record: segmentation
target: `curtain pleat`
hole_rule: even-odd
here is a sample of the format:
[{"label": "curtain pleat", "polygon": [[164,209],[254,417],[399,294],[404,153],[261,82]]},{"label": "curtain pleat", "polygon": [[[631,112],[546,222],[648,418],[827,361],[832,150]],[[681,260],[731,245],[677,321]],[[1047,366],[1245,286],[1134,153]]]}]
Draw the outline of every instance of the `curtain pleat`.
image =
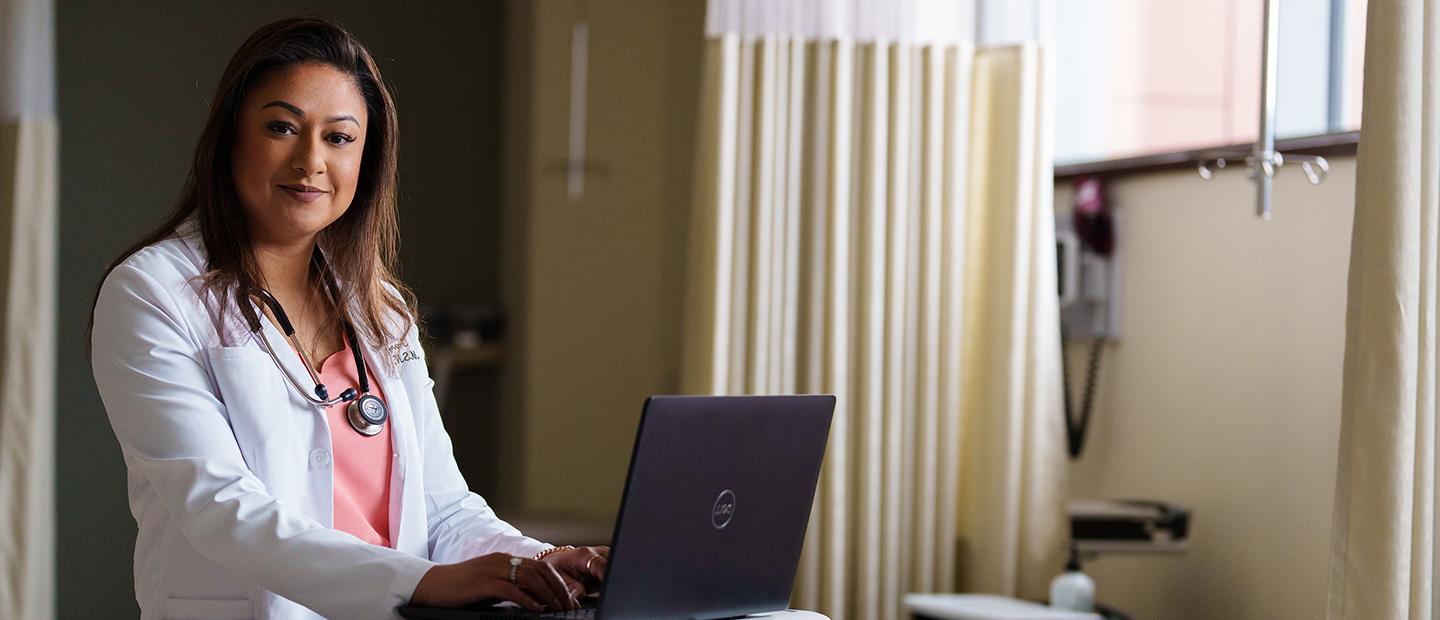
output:
[{"label": "curtain pleat", "polygon": [[1440,243],[1440,95],[1440,7],[1423,0],[1375,0],[1368,4],[1361,137],[1357,158],[1356,204],[1349,270],[1341,434],[1331,556],[1328,614],[1332,618],[1433,618],[1437,611],[1436,512],[1437,392],[1437,247]]},{"label": "curtain pleat", "polygon": [[3,281],[3,356],[0,360],[0,618],[52,618],[54,611],[54,458],[57,202],[58,125],[50,119],[0,123],[0,262],[0,277]]},{"label": "curtain pleat", "polygon": [[[826,276],[828,292],[823,298],[826,311],[825,377],[822,391],[834,394],[837,400],[822,478],[824,534],[823,540],[821,610],[844,610],[849,600],[852,563],[848,555],[848,536],[854,520],[849,507],[853,479],[851,457],[856,441],[857,396],[851,373],[856,348],[853,335],[857,287],[851,283],[851,274],[858,261],[852,261],[857,245],[855,231],[858,212],[853,201],[857,194],[856,95],[854,71],[858,62],[854,43],[846,39],[824,44],[830,53],[831,91],[824,93],[831,110],[829,132],[833,143],[825,155],[829,178],[828,189],[829,199],[824,205],[830,219]],[[814,545],[815,537],[807,532],[807,547]]]},{"label": "curtain pleat", "polygon": [[[827,211],[823,206],[827,195],[825,184],[827,178],[824,159],[828,133],[822,130],[828,124],[828,99],[814,95],[824,93],[829,84],[829,49],[818,43],[801,43],[812,66],[803,73],[800,92],[803,96],[796,99],[796,162],[800,168],[795,186],[798,190],[794,226],[797,233],[796,242],[805,249],[796,251],[795,305],[797,324],[793,329],[797,339],[795,366],[797,378],[796,391],[804,393],[823,393],[825,304],[812,301],[825,299],[826,289],[825,283]],[[819,604],[821,547],[824,537],[822,521],[824,486],[819,484],[807,527],[811,543],[803,547],[797,574],[794,602],[804,608],[817,608]],[[806,139],[812,141],[807,151]]]},{"label": "curtain pleat", "polygon": [[900,619],[904,594],[967,588],[1044,597],[1043,583],[1058,570],[1064,547],[1062,419],[1059,412],[1058,320],[1056,304],[1043,58],[1035,46],[976,50],[968,44],[822,39],[768,33],[712,36],[708,45],[688,301],[684,388],[695,393],[833,392],[838,402],[795,587],[794,604],[839,618]]},{"label": "curtain pleat", "polygon": [[941,216],[942,147],[945,135],[943,120],[945,86],[943,69],[944,49],[931,45],[923,50],[923,105],[924,126],[920,133],[923,163],[918,169],[923,176],[920,200],[922,222],[917,226],[922,262],[919,267],[922,277],[916,334],[915,410],[918,416],[914,438],[916,444],[908,454],[912,454],[915,485],[909,505],[909,513],[914,521],[913,533],[906,547],[912,551],[908,569],[919,592],[935,590],[936,522],[940,443],[938,398],[939,380],[941,267],[942,235]]},{"label": "curtain pleat", "polygon": [[58,129],[55,100],[54,8],[52,0],[0,0],[0,618],[51,618],[55,610],[55,435],[58,227]]},{"label": "curtain pleat", "polygon": [[1053,132],[1049,130],[1054,104],[1048,75],[1054,75],[1053,58],[1037,49],[1027,76],[1033,143],[1027,180],[1032,189],[1029,206],[1033,214],[1029,232],[1032,261],[1029,267],[1028,340],[1026,345],[1025,402],[1026,431],[1025,436],[1022,514],[1023,524],[1017,557],[1020,565],[1016,593],[1032,597],[1047,594],[1049,583],[1066,555],[1069,538],[1066,476],[1068,447],[1063,425],[1053,424],[1054,418],[1064,410],[1061,361],[1062,342],[1059,329],[1058,276],[1054,231]]},{"label": "curtain pleat", "polygon": [[1044,60],[1033,47],[987,49],[976,56],[971,116],[970,195],[966,273],[962,411],[980,413],[961,416],[960,559],[962,589],[1040,598],[1063,550],[1066,533],[1055,525],[1064,522],[1064,468],[1063,427],[1054,423],[1060,409],[1056,286],[1048,133],[1041,130],[1050,114],[1043,86]]},{"label": "curtain pleat", "polygon": [[960,206],[966,204],[970,189],[970,145],[972,138],[971,118],[974,60],[974,51],[966,46],[945,50],[948,68],[943,73],[947,76],[944,126],[942,204],[941,209],[942,239],[940,364],[938,372],[942,384],[939,396],[940,466],[938,473],[937,505],[935,588],[944,591],[958,584],[958,542],[952,542],[947,533],[958,529],[961,452],[955,447],[965,445],[961,419],[965,351],[965,327],[968,317],[966,289],[967,264],[970,245],[968,241],[970,211]]},{"label": "curtain pleat", "polygon": [[911,161],[911,117],[912,83],[910,71],[912,46],[896,45],[890,57],[889,162],[884,174],[890,181],[885,219],[888,227],[887,258],[884,270],[889,279],[886,284],[883,339],[885,348],[882,359],[884,403],[880,413],[884,421],[883,454],[883,534],[881,541],[883,565],[891,568],[882,574],[880,601],[892,601],[900,598],[902,579],[908,584],[908,563],[902,560],[901,538],[908,529],[900,518],[900,507],[906,496],[906,460],[901,457],[908,454],[906,430],[910,417],[907,405],[907,377],[914,370],[907,353],[914,348],[908,339],[909,309],[913,307],[910,283],[915,270],[910,260],[912,209],[910,193]]}]

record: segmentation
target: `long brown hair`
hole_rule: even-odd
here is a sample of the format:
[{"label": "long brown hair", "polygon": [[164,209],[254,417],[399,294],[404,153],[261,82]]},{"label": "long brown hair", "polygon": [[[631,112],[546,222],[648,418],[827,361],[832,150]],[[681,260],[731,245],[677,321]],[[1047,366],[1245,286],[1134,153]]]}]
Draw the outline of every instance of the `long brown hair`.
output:
[{"label": "long brown hair", "polygon": [[[106,274],[134,253],[171,236],[186,219],[194,218],[209,257],[202,291],[219,293],[221,318],[232,300],[254,331],[260,322],[248,297],[259,285],[260,275],[232,175],[232,150],[240,106],[252,88],[273,72],[305,63],[322,63],[350,76],[364,97],[369,122],[355,196],[346,212],[318,235],[316,252],[324,254],[326,268],[343,283],[336,306],[360,310],[355,329],[373,347],[383,347],[408,332],[417,318],[414,295],[395,275],[398,245],[396,206],[398,143],[397,116],[393,98],[370,52],[356,37],[335,22],[319,17],[299,17],[272,22],[253,33],[238,49],[222,74],[194,155],[189,175],[174,212],[160,226],[122,253],[106,270]],[[399,315],[403,331],[393,334],[386,318]]]}]

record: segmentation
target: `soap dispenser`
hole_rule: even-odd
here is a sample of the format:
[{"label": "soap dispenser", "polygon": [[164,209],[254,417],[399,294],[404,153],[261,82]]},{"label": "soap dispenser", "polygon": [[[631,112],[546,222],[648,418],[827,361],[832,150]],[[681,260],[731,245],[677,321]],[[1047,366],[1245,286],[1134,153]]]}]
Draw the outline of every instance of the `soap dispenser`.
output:
[{"label": "soap dispenser", "polygon": [[1050,587],[1050,604],[1052,608],[1084,612],[1094,612],[1095,585],[1093,580],[1081,570],[1078,549],[1072,544],[1069,558],[1064,572],[1053,580]]}]

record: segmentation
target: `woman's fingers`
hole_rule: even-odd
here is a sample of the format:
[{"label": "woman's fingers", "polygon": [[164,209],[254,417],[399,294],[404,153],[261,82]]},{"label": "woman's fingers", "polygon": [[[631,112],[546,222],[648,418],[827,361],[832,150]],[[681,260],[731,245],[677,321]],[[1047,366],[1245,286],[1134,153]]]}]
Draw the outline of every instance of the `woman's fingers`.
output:
[{"label": "woman's fingers", "polygon": [[456,564],[436,566],[426,573],[411,598],[412,603],[439,606],[459,606],[485,599],[502,599],[516,603],[530,611],[551,611],[572,610],[579,607],[578,599],[555,568],[542,561],[519,558],[502,553],[493,553]]},{"label": "woman's fingers", "polygon": [[603,579],[608,561],[608,555],[597,552],[588,559],[583,567],[586,574],[598,581]]},{"label": "woman's fingers", "polygon": [[582,562],[576,575],[593,579],[597,582],[603,581],[610,551],[608,546],[593,546],[582,548],[586,553],[577,561]]},{"label": "woman's fingers", "polygon": [[517,579],[526,590],[549,609],[558,610],[569,610],[579,606],[554,569],[544,562],[531,560],[527,560],[522,566],[520,572],[521,578]]},{"label": "woman's fingers", "polygon": [[[467,561],[479,573],[472,573],[480,588],[480,598],[498,598],[516,603],[531,611],[555,611],[567,609],[564,598],[556,596],[545,577],[536,567],[542,563],[501,553],[494,553]],[[512,565],[518,559],[518,564]]]},{"label": "woman's fingers", "polygon": [[538,612],[546,610],[543,605],[524,591],[520,586],[504,581],[496,582],[499,587],[498,598],[510,601],[521,605],[525,610]]},{"label": "woman's fingers", "polygon": [[574,576],[560,567],[555,567],[557,571],[570,594],[578,600],[586,594],[586,586]]},{"label": "woman's fingers", "polygon": [[536,561],[535,565],[537,570],[545,580],[548,586],[565,605],[564,609],[575,609],[579,606],[578,601],[564,581],[560,574],[554,567],[547,563]]}]

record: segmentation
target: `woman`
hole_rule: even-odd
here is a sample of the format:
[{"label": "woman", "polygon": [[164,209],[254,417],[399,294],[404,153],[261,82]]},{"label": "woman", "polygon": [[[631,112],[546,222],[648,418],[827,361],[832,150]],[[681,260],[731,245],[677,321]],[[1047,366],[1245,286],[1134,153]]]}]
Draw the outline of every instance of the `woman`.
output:
[{"label": "woman", "polygon": [[370,54],[349,32],[321,18],[299,18],[272,23],[255,32],[237,51],[222,76],[176,213],[111,265],[94,303],[91,340],[93,372],[128,468],[131,509],[139,527],[135,561],[136,596],[146,618],[393,618],[398,605],[458,606],[484,599],[509,600],[533,610],[572,609],[603,574],[608,548],[556,548],[524,536],[502,520],[462,480],[439,416],[419,344],[413,295],[395,278],[397,129],[394,103]]}]

